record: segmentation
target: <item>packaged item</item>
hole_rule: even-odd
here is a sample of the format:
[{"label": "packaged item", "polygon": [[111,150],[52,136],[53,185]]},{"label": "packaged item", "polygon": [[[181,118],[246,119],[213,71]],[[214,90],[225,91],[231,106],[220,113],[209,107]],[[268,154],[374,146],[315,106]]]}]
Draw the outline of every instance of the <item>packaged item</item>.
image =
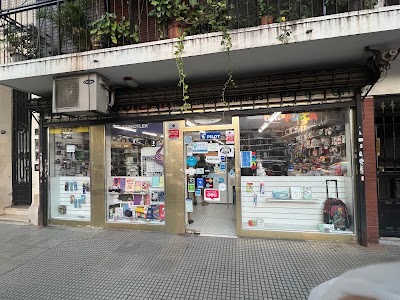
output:
[{"label": "packaged item", "polygon": [[333,232],[335,231],[334,224],[319,224],[319,231],[322,232],[328,233]]},{"label": "packaged item", "polygon": [[312,200],[312,187],[310,186],[306,187],[304,187],[303,190],[303,199],[308,200]]},{"label": "packaged item", "polygon": [[290,190],[291,199],[296,200],[301,199],[302,197],[302,188],[300,187],[291,187]]},{"label": "packaged item", "polygon": [[289,199],[289,193],[286,191],[282,191],[282,190],[280,191],[272,191],[273,200],[274,199],[285,200]]},{"label": "packaged item", "polygon": [[58,213],[63,215],[66,214],[67,207],[64,205],[59,205],[58,208]]}]

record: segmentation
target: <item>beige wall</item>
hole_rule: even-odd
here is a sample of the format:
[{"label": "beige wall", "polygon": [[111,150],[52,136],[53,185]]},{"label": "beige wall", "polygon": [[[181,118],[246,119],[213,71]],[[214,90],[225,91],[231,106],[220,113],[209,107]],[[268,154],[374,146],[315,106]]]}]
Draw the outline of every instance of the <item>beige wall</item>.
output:
[{"label": "beige wall", "polygon": [[400,94],[400,57],[398,57],[395,62],[391,62],[391,67],[387,72],[386,77],[384,72],[382,76],[382,77],[374,86],[370,92],[369,95],[370,96],[385,95],[390,94]]},{"label": "beige wall", "polygon": [[5,134],[0,133],[0,160],[1,164],[0,173],[0,213],[3,208],[11,205],[12,199],[12,130],[12,91],[9,87],[0,86],[0,131],[5,131]]}]

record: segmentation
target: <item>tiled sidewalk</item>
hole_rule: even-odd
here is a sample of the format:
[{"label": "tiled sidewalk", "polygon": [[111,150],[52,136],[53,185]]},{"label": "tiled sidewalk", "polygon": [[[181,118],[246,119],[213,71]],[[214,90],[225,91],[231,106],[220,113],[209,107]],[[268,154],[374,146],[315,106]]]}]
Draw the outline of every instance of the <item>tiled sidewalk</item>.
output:
[{"label": "tiled sidewalk", "polygon": [[400,260],[400,245],[389,245],[366,248],[356,245],[309,242],[188,236],[134,231],[119,231],[54,227],[40,229],[35,227],[0,224],[0,299],[26,299],[33,300],[58,299],[235,299],[306,299],[311,288],[352,268],[374,263]]}]

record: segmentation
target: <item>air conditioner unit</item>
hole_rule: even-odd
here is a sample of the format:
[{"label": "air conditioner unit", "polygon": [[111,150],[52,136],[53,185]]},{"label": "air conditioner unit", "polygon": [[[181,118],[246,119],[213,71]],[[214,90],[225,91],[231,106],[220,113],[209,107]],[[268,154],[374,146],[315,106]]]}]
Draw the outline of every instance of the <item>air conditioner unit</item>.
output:
[{"label": "air conditioner unit", "polygon": [[53,113],[61,113],[73,115],[86,115],[107,113],[109,101],[109,84],[108,80],[96,73],[91,73],[89,74],[60,78],[55,78],[53,81],[53,88],[52,109]]}]

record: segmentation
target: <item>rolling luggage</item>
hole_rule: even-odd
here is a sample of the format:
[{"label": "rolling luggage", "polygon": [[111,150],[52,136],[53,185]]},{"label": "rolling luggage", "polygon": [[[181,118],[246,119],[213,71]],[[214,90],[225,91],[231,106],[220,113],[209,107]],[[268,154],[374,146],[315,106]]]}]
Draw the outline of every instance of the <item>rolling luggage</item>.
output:
[{"label": "rolling luggage", "polygon": [[[349,227],[349,220],[348,211],[346,206],[344,202],[339,199],[338,189],[338,185],[337,180],[326,180],[327,199],[325,202],[323,215],[325,224],[333,224],[335,229],[339,229],[343,231]],[[328,183],[334,181],[336,189],[336,198],[329,197],[329,190]]]}]

